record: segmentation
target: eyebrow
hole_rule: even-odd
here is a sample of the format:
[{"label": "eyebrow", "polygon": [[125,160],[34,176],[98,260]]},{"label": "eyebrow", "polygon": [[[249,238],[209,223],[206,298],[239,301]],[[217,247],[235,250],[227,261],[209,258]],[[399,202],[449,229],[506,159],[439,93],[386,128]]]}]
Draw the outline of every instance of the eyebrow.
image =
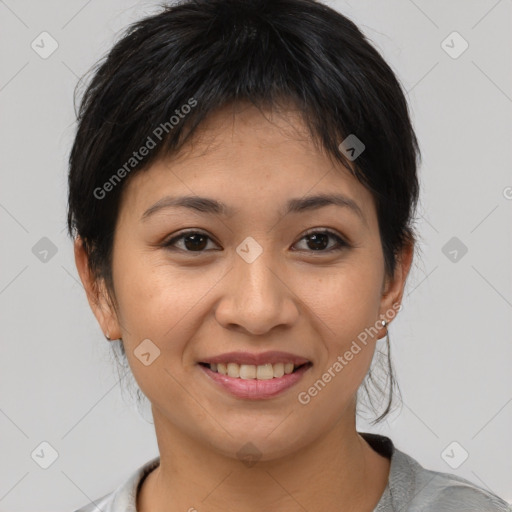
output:
[{"label": "eyebrow", "polygon": [[[141,221],[144,221],[157,212],[163,209],[174,208],[187,208],[202,213],[220,215],[227,217],[233,216],[238,211],[219,201],[211,198],[196,196],[186,196],[176,197],[166,196],[158,201],[145,211],[141,217]],[[360,206],[351,198],[341,194],[318,194],[299,198],[294,198],[289,200],[286,204],[285,209],[279,213],[283,216],[290,213],[301,213],[319,209],[330,205],[334,205],[348,209],[354,213],[367,225],[367,220]]]}]

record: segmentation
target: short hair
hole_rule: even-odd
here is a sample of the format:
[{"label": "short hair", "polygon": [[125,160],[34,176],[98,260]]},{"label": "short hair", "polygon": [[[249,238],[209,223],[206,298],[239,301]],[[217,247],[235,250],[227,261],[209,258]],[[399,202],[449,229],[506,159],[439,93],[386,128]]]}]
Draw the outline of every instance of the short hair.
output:
[{"label": "short hair", "polygon": [[[130,25],[108,54],[90,70],[93,76],[84,93],[77,115],[78,127],[69,160],[68,232],[71,238],[79,234],[89,258],[90,269],[97,278],[101,278],[115,299],[112,275],[112,246],[122,192],[128,180],[146,169],[157,159],[177,152],[186,144],[209,115],[223,106],[247,100],[261,110],[278,108],[291,102],[298,111],[315,144],[350,171],[371,193],[375,202],[386,273],[394,276],[398,251],[416,239],[413,223],[419,192],[417,172],[420,152],[401,85],[390,67],[354,23],[338,12],[315,0],[187,0],[161,6],[162,10]],[[364,151],[354,160],[340,148],[349,135],[364,143]],[[387,341],[390,385],[394,383]],[[391,408],[392,392],[385,412],[377,421],[382,420]],[[151,148],[143,158],[137,152],[151,144]]]}]

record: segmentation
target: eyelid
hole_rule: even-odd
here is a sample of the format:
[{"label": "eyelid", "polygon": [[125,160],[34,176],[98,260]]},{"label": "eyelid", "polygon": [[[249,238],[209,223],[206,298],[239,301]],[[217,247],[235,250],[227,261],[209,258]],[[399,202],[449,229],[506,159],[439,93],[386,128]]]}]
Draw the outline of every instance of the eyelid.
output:
[{"label": "eyelid", "polygon": [[[160,245],[165,248],[170,248],[175,249],[172,247],[172,243],[177,241],[190,234],[197,234],[202,235],[206,237],[212,241],[217,245],[219,245],[213,237],[208,233],[198,228],[188,228],[169,238],[164,240]],[[184,251],[184,252],[200,254],[207,251]]]},{"label": "eyelid", "polygon": [[332,235],[341,239],[346,243],[348,244],[348,242],[343,235],[342,235],[336,231],[330,228],[319,227],[315,227],[310,229],[303,233],[303,234],[300,238],[300,239],[304,238],[304,237],[312,234],[323,233]]},{"label": "eyelid", "polygon": [[[349,242],[345,236],[330,228],[316,227],[308,230],[301,235],[296,243],[302,241],[306,236],[314,234],[325,234],[330,236],[335,240],[337,245],[329,249],[321,251],[303,251],[314,254],[330,253],[353,247],[353,244]],[[168,239],[164,240],[160,245],[169,250],[175,250],[191,254],[199,255],[209,252],[205,250],[201,251],[187,251],[173,246],[173,244],[189,234],[198,234],[206,237],[217,245],[219,245],[213,237],[208,233],[198,228],[189,228],[182,231]]]},{"label": "eyelid", "polygon": [[315,227],[310,229],[304,233],[302,235],[299,239],[299,241],[303,240],[306,236],[314,234],[325,234],[330,236],[336,240],[338,246],[327,250],[321,251],[306,251],[314,254],[316,252],[319,254],[325,253],[323,254],[329,253],[334,251],[352,247],[352,245],[345,236],[330,228]]}]

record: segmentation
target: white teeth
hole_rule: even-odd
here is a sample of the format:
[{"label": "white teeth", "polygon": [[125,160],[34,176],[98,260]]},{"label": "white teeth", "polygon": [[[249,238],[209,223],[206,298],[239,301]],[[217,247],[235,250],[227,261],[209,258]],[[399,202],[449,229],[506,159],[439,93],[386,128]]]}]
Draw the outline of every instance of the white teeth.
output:
[{"label": "white teeth", "polygon": [[240,367],[238,364],[234,363],[228,363],[227,366],[227,375],[231,377],[236,377],[234,378],[240,377]]},{"label": "white teeth", "polygon": [[253,365],[244,365],[246,364],[239,365],[236,363],[229,363],[235,365],[240,368],[239,369],[239,374],[240,378],[245,379],[255,379],[256,377],[257,371],[257,367]]},{"label": "white teeth", "polygon": [[293,372],[294,367],[293,363],[288,363],[284,364],[284,370],[285,374],[289,374]]},{"label": "white teeth", "polygon": [[257,366],[256,371],[256,378],[259,380],[268,380],[273,378],[274,376],[273,365],[271,364],[264,364],[266,365],[261,365]]},{"label": "white teeth", "polygon": [[286,374],[291,374],[295,367],[293,363],[282,363],[258,365],[259,366],[253,365],[240,364],[229,362],[231,363],[213,363],[209,365],[211,370],[224,375],[234,378],[249,379],[268,380],[274,378],[279,378]]},{"label": "white teeth", "polygon": [[273,366],[274,377],[278,378],[283,376],[284,374],[284,364],[282,363],[278,363],[271,366]]}]

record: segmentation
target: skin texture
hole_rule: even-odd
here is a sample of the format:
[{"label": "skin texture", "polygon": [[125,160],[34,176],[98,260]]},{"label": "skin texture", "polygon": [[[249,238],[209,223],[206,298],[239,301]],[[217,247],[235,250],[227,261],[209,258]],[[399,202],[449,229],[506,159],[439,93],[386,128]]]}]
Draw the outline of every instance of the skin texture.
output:
[{"label": "skin texture", "polygon": [[[413,246],[404,247],[393,279],[386,278],[376,211],[371,194],[358,181],[314,145],[295,111],[263,114],[253,106],[238,104],[235,111],[227,107],[210,116],[187,149],[172,158],[162,159],[126,182],[114,239],[113,274],[117,311],[110,307],[102,282],[95,282],[87,268],[87,258],[78,240],[75,245],[76,264],[92,309],[104,333],[113,339],[122,337],[134,378],[151,403],[161,463],[145,480],[137,497],[138,512],[188,511],[193,507],[202,511],[335,511],[342,502],[344,511],[371,511],[382,496],[389,473],[389,460],[376,453],[355,430],[355,396],[369,368],[377,341],[386,335],[385,327],[305,406],[297,401],[298,392],[307,390],[349,348],[358,335],[400,304],[413,253]],[[276,349],[305,357],[313,363],[300,382],[277,397],[258,401],[235,398],[214,384],[196,364],[207,357],[237,350],[256,353]],[[217,199],[238,210],[230,217],[178,208],[163,209],[141,222],[143,212],[166,195],[199,195]],[[331,205],[302,213],[280,214],[288,199],[335,191],[355,199],[365,215],[365,222],[347,208]],[[328,237],[328,248],[319,250],[303,236],[311,229],[329,228],[351,244],[336,251],[336,239]],[[158,245],[192,227],[208,235],[200,253],[185,238],[175,242],[175,251]],[[147,337],[159,348],[161,355],[146,367],[133,352]],[[249,264],[235,250],[248,235],[256,240],[264,252]],[[258,462],[250,468],[236,454],[249,441],[262,453]]]}]

